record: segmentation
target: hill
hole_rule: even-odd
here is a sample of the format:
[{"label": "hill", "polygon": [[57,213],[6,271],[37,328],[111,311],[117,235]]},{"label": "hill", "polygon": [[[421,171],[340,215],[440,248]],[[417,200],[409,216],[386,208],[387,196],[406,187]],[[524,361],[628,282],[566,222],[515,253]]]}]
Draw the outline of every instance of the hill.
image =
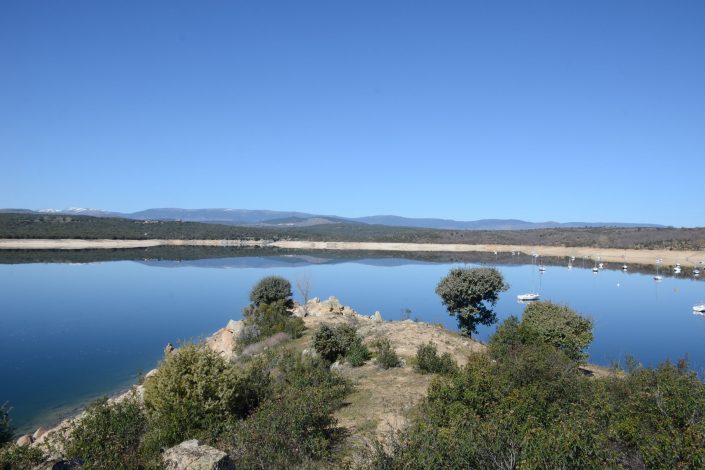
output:
[{"label": "hill", "polygon": [[221,224],[171,221],[145,220],[69,215],[26,213],[0,213],[0,238],[15,239],[101,239],[134,240],[164,239],[173,240],[276,240],[337,241],[406,243],[444,243],[559,246],[611,248],[694,250],[705,250],[705,228],[676,229],[672,228],[565,228],[518,230],[445,230],[423,228],[393,227],[382,225],[331,223],[308,226],[230,226]]},{"label": "hill", "polygon": [[459,221],[450,219],[428,218],[410,218],[391,215],[382,215],[359,217],[355,218],[290,211],[253,210],[220,208],[202,209],[156,208],[130,213],[119,213],[95,209],[71,208],[62,210],[48,209],[37,211],[31,211],[24,209],[0,209],[0,212],[14,212],[70,215],[87,215],[99,217],[114,217],[141,220],[164,220],[212,223],[231,225],[280,225],[285,223],[297,226],[304,226],[331,223],[359,223],[371,225],[383,225],[393,227],[402,227],[459,230],[516,230],[558,228],[614,227],[624,228],[641,227],[657,228],[662,226],[656,224],[612,222],[532,222],[516,219],[485,219],[470,221]]}]

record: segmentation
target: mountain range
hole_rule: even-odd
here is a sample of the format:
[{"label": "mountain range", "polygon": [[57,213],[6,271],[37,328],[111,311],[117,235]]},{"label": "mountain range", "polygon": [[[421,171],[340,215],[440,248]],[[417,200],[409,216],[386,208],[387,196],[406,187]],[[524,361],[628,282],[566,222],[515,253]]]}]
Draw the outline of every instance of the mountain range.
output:
[{"label": "mountain range", "polygon": [[292,211],[255,210],[212,208],[204,209],[154,208],[131,213],[112,212],[98,209],[70,208],[61,210],[53,209],[42,209],[37,211],[26,209],[0,209],[0,212],[77,215],[100,217],[113,217],[143,220],[176,220],[194,222],[203,222],[230,225],[241,225],[275,227],[302,227],[326,224],[365,224],[404,227],[459,230],[517,230],[551,228],[609,227],[662,227],[662,225],[641,223],[587,222],[531,222],[515,219],[485,219],[470,221],[459,221],[450,219],[430,218],[410,218],[392,215],[379,215],[353,218],[330,215],[324,215]]}]

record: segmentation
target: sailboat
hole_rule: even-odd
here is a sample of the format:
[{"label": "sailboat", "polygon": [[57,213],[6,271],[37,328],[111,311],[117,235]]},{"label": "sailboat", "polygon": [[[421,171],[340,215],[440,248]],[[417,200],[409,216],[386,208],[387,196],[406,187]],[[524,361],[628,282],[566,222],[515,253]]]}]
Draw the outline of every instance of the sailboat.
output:
[{"label": "sailboat", "polygon": [[624,256],[624,262],[622,268],[623,271],[627,271],[628,269],[628,267],[626,263],[626,256]]},{"label": "sailboat", "polygon": [[701,305],[697,305],[693,306],[693,312],[705,314],[705,304],[699,304]]},{"label": "sailboat", "polygon": [[[539,300],[540,296],[540,294],[536,292],[534,293],[526,293],[517,295],[517,300],[521,303],[526,302],[530,302]],[[535,279],[535,274],[531,277]],[[532,268],[532,273],[534,272]]]},{"label": "sailboat", "polygon": [[525,294],[521,294],[517,296],[517,300],[520,301],[534,301],[539,300],[540,296],[538,293],[527,293]]},{"label": "sailboat", "polygon": [[593,268],[592,267],[592,272],[594,273],[598,273],[599,271],[599,269],[597,265],[597,261],[595,261],[595,264]]}]

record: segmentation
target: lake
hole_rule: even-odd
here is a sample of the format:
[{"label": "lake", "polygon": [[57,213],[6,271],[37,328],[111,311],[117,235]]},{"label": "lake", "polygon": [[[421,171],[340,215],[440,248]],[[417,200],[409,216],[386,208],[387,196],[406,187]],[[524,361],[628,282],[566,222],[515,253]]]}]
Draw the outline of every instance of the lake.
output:
[{"label": "lake", "polygon": [[[360,313],[371,314],[378,309],[386,320],[401,319],[405,309],[411,309],[410,317],[456,329],[455,319],[446,313],[433,289],[452,266],[496,265],[512,288],[501,295],[496,310],[500,319],[521,314],[524,306],[516,302],[516,295],[540,289],[542,299],[565,304],[594,320],[595,339],[589,350],[591,362],[608,366],[629,354],[650,367],[666,359],[676,360],[687,355],[693,368],[702,373],[705,363],[705,317],[693,315],[691,305],[705,301],[705,283],[687,274],[654,282],[650,266],[641,268],[643,272],[622,272],[618,266],[593,274],[591,261],[577,260],[573,269],[568,269],[565,260],[554,260],[541,275],[531,257],[481,256],[462,264],[447,258],[438,261],[413,259],[413,255],[348,254],[344,257],[328,257],[327,253],[257,256],[253,250],[233,256],[179,261],[107,261],[83,263],[30,263],[26,252],[18,254],[18,265],[4,257],[0,269],[0,403],[7,400],[13,408],[10,416],[21,431],[30,430],[57,419],[92,399],[124,389],[136,381],[137,374],[155,368],[167,343],[204,337],[224,326],[229,319],[239,319],[252,285],[264,275],[282,275],[293,283],[304,274],[311,278],[311,295],[323,298],[334,295]],[[477,337],[485,341],[497,326],[481,328]]]}]

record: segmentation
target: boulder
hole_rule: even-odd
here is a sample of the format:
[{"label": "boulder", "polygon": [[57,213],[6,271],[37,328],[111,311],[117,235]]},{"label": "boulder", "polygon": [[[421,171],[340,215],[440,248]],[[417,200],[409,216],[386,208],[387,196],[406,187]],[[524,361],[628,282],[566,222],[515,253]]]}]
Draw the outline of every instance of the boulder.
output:
[{"label": "boulder", "polygon": [[218,353],[227,359],[232,359],[235,355],[234,351],[237,341],[244,326],[244,321],[238,321],[230,320],[227,325],[206,339],[207,346],[212,350]]},{"label": "boulder", "polygon": [[163,454],[163,458],[166,470],[235,470],[235,465],[226,453],[212,447],[202,444],[197,440],[189,440],[166,450]]},{"label": "boulder", "polygon": [[18,446],[26,446],[32,444],[33,440],[33,436],[29,434],[25,434],[17,439],[16,444]]},{"label": "boulder", "polygon": [[33,442],[37,440],[45,434],[46,434],[48,430],[42,427],[39,427],[32,435],[32,440]]},{"label": "boulder", "polygon": [[236,337],[237,337],[244,326],[244,322],[242,321],[237,321],[230,319],[232,320],[229,320],[225,328],[227,330],[231,332]]},{"label": "boulder", "polygon": [[307,348],[302,351],[302,356],[308,356],[314,358],[320,357],[317,351],[315,349],[311,348]]},{"label": "boulder", "polygon": [[376,322],[382,322],[383,320],[381,315],[379,311],[375,311],[373,315],[370,317]]}]

